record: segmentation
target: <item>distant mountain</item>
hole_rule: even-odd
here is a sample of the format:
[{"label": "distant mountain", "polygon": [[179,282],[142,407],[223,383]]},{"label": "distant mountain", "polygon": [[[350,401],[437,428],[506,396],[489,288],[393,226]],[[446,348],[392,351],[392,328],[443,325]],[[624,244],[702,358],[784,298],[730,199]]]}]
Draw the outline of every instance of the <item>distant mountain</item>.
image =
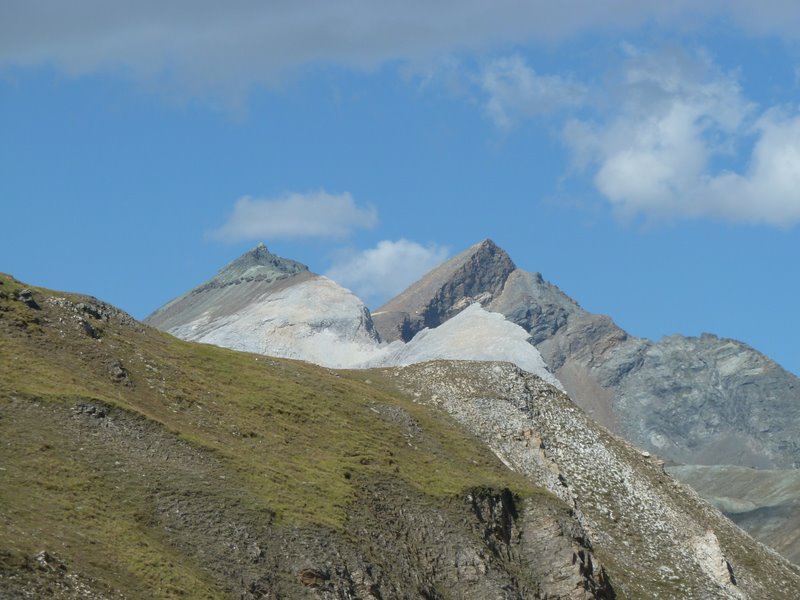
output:
[{"label": "distant mountain", "polygon": [[[773,361],[743,343],[706,334],[699,337],[669,336],[655,342],[629,335],[606,316],[590,313],[539,274],[518,269],[507,254],[487,239],[446,262],[373,313],[376,328],[384,339],[408,339],[421,327],[442,324],[476,301],[487,310],[499,313],[526,330],[552,372],[557,376],[572,399],[596,420],[641,448],[675,462],[708,466],[703,477],[695,476],[698,471],[678,470],[675,476],[684,477],[703,495],[755,533],[795,560],[800,556],[800,538],[785,532],[793,524],[798,498],[783,498],[779,509],[771,504],[775,496],[765,492],[761,499],[750,497],[751,510],[730,512],[731,504],[749,485],[758,491],[768,478],[772,488],[793,477],[800,462],[800,381]],[[726,465],[773,470],[763,471],[741,470],[735,484],[726,474]]]},{"label": "distant mountain", "polygon": [[423,328],[435,328],[477,301],[486,308],[492,298],[501,294],[506,281],[516,267],[506,253],[491,241],[486,240],[440,265],[399,295],[373,312],[373,319],[383,339],[389,341],[398,340],[409,341]]},{"label": "distant mountain", "polygon": [[497,314],[491,315],[476,304],[442,327],[425,331],[415,330],[419,335],[406,344],[399,340],[389,344],[382,342],[374,326],[369,310],[353,293],[325,277],[311,273],[305,265],[272,254],[262,243],[223,268],[215,277],[154,312],[145,322],[185,340],[203,342],[233,349],[280,357],[300,359],[333,368],[356,368],[405,365],[436,359],[485,360],[506,360],[560,387],[560,383],[548,370],[537,349],[528,343],[529,336],[524,330]]},{"label": "distant mountain", "polygon": [[487,239],[446,262],[373,313],[375,327],[384,339],[407,339],[423,326],[437,326],[476,301],[487,310],[500,313],[526,330],[550,368],[574,400],[602,424],[619,433],[642,448],[678,462],[701,464],[728,464],[764,468],[795,468],[800,465],[800,381],[768,358],[742,343],[706,334],[698,338],[671,336],[656,342],[628,335],[607,316],[591,314],[537,273],[529,273],[517,268],[506,253]]},{"label": "distant mountain", "polygon": [[347,367],[370,358],[379,341],[368,310],[364,303],[351,292],[325,277],[311,273],[305,265],[272,254],[262,243],[221,270],[214,278],[165,305],[146,318],[145,322],[185,340],[202,342],[244,351],[305,360],[329,367]]},{"label": "distant mountain", "polygon": [[[137,322],[118,309],[92,298],[25,286],[9,276],[0,275],[0,597],[69,600],[169,598],[333,598],[596,599],[625,598],[794,599],[800,596],[800,570],[754,540],[664,471],[660,462],[594,423],[558,389],[508,363],[441,361],[397,368],[334,372],[313,365],[181,341]],[[461,319],[507,323],[472,306]]]}]

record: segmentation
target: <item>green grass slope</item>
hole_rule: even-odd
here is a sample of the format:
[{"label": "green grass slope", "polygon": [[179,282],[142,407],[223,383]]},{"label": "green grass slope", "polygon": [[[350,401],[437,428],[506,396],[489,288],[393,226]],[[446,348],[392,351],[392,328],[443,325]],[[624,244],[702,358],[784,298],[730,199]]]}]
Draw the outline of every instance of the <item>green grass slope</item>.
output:
[{"label": "green grass slope", "polygon": [[491,453],[442,415],[370,380],[368,373],[343,374],[304,364],[183,342],[136,322],[126,314],[92,298],[26,287],[8,275],[0,275],[0,590],[19,590],[16,597],[57,596],[81,598],[104,597],[234,597],[230,581],[243,577],[241,563],[257,563],[263,552],[256,542],[269,532],[308,529],[337,533],[347,529],[351,504],[375,481],[393,482],[408,495],[445,508],[453,498],[472,488],[504,489],[557,506],[556,501],[526,480],[508,470]]}]

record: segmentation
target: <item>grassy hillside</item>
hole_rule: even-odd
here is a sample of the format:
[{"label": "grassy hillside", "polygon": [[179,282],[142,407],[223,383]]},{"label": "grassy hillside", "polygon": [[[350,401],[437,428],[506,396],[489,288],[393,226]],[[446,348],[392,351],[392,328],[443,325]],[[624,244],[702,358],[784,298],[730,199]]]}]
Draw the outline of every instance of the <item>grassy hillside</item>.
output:
[{"label": "grassy hillside", "polygon": [[0,575],[8,582],[26,579],[26,588],[91,598],[90,590],[112,596],[117,589],[133,597],[216,597],[232,594],[224,582],[237,573],[227,554],[251,552],[256,563],[263,550],[241,543],[265,531],[309,527],[337,533],[347,528],[349,506],[370,482],[389,481],[439,507],[471,488],[511,489],[519,496],[541,495],[542,502],[558,503],[526,480],[509,472],[491,453],[452,424],[448,418],[369,380],[369,373],[343,374],[304,364],[183,342],[140,324],[122,312],[91,298],[30,288],[3,274],[0,283]]}]

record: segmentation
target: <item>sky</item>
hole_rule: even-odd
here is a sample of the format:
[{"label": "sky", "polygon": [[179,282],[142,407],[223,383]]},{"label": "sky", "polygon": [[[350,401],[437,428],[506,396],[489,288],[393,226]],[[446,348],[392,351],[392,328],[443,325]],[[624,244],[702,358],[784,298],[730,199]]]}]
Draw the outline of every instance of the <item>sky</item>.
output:
[{"label": "sky", "polygon": [[300,261],[358,293],[374,309],[440,262],[485,238],[492,238],[522,269],[539,272],[591,312],[607,314],[631,334],[644,337],[708,332],[744,341],[800,375],[800,321],[795,310],[800,292],[800,4],[781,0],[708,2],[480,0],[393,3],[361,0],[115,2],[95,0],[3,0],[0,14],[0,270],[33,285],[91,294],[140,317],[213,276],[223,266],[262,240],[274,253]]}]

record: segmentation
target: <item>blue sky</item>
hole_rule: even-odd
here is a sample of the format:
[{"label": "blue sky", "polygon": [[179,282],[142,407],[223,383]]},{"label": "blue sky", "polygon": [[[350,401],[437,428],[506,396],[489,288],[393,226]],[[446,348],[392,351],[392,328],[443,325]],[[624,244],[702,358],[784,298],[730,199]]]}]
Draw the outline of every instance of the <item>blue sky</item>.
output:
[{"label": "blue sky", "polygon": [[33,284],[96,295],[140,317],[202,281],[259,241],[357,291],[374,308],[441,260],[488,236],[508,251],[520,268],[540,272],[589,310],[610,315],[630,333],[647,337],[708,332],[745,341],[800,374],[797,261],[800,248],[800,6],[789,2],[635,2],[415,2],[218,2],[124,3],[43,0],[0,4],[0,195],[3,219],[0,269]]}]

